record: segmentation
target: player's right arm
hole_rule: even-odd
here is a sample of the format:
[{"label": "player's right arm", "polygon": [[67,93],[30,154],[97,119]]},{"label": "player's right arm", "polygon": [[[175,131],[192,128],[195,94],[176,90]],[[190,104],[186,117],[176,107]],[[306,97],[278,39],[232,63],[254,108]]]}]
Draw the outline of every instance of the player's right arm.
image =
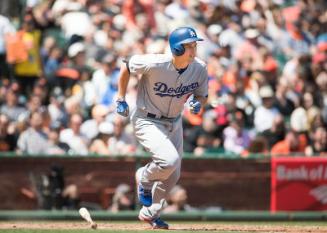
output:
[{"label": "player's right arm", "polygon": [[117,99],[120,100],[124,100],[125,98],[126,93],[128,84],[129,83],[130,75],[129,70],[127,66],[127,64],[123,63],[125,64],[122,64],[120,71],[118,86],[118,92]]},{"label": "player's right arm", "polygon": [[125,102],[125,97],[127,89],[128,83],[129,83],[130,75],[129,69],[127,65],[123,64],[121,67],[118,84],[118,93],[116,102],[117,104],[117,110],[116,108],[117,113],[125,117],[128,117],[129,113],[129,107],[126,101]]}]

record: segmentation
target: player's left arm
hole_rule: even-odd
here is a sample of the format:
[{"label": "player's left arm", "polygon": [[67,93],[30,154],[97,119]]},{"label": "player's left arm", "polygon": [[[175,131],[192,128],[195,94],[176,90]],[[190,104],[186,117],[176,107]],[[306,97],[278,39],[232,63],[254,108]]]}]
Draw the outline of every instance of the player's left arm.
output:
[{"label": "player's left arm", "polygon": [[200,82],[199,88],[197,88],[193,94],[194,94],[194,96],[193,100],[196,100],[200,102],[202,107],[204,107],[207,102],[208,96],[208,75],[206,67],[205,67],[200,74],[199,80],[200,80],[199,84]]}]

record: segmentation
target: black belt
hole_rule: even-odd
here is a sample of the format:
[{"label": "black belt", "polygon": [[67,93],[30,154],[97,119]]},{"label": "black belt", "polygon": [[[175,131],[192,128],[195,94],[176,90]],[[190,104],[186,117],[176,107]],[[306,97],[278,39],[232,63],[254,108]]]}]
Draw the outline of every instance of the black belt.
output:
[{"label": "black belt", "polygon": [[156,117],[156,114],[148,113],[147,112],[147,116],[148,118],[159,119],[170,120],[174,120],[177,118],[170,118],[163,116],[162,116],[159,118]]}]

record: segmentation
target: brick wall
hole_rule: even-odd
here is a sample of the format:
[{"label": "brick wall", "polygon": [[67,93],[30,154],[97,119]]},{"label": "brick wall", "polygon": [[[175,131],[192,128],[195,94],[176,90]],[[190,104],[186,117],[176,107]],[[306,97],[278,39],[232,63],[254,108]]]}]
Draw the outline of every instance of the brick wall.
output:
[{"label": "brick wall", "polygon": [[[126,183],[135,186],[134,175],[136,167],[146,163],[148,160],[131,158],[124,158],[118,159],[89,157],[85,158],[81,157],[43,157],[39,158],[31,157],[2,157],[0,160],[0,201],[0,209],[38,209],[37,199],[28,195],[28,190],[33,190],[33,186],[31,182],[31,173],[35,176],[43,174],[48,174],[52,164],[59,164],[64,167],[64,171],[66,184],[76,184],[80,194],[81,200],[86,202],[95,203],[103,208],[108,207],[115,187],[121,183]],[[227,210],[269,210],[270,194],[270,159],[184,159],[182,166],[182,175],[179,183],[185,187],[188,193],[189,200],[189,204],[195,207],[204,208],[211,206],[221,207]]]}]

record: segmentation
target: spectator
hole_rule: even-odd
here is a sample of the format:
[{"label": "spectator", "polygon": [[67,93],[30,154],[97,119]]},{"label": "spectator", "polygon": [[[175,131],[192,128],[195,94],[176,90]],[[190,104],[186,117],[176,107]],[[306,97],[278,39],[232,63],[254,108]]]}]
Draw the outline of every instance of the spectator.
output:
[{"label": "spectator", "polygon": [[254,124],[256,129],[259,133],[271,128],[272,126],[273,121],[274,117],[280,112],[273,106],[274,97],[274,93],[271,87],[269,86],[264,86],[260,88],[259,93],[260,96],[262,100],[262,106],[259,106],[256,110],[254,114]]},{"label": "spectator", "polygon": [[131,189],[129,185],[125,184],[121,184],[116,187],[114,195],[112,199],[112,204],[109,210],[115,213],[121,211],[132,210],[136,209],[135,208],[133,197],[133,194]]},{"label": "spectator", "polygon": [[48,60],[50,56],[51,51],[56,45],[56,41],[54,37],[48,36],[44,38],[41,49],[40,50],[40,54],[42,59],[42,63],[45,64]]},{"label": "spectator", "polygon": [[80,129],[82,122],[82,116],[79,114],[74,114],[70,117],[69,124],[69,128],[65,129],[60,132],[60,142],[62,142],[68,144],[71,149],[69,152],[69,154],[87,155],[88,153],[88,148],[87,146],[89,141],[86,136],[87,135],[83,135],[80,131]]},{"label": "spectator", "polygon": [[16,147],[16,139],[14,135],[9,131],[9,126],[10,122],[8,117],[4,114],[0,114],[0,152],[3,152],[14,151]]},{"label": "spectator", "polygon": [[284,78],[281,78],[278,83],[277,86],[276,93],[276,97],[274,105],[278,110],[279,112],[285,116],[290,116],[295,107],[295,106],[292,100],[287,96],[289,90],[287,82]]},{"label": "spectator", "polygon": [[310,46],[312,45],[312,40],[306,33],[302,31],[302,26],[301,28],[300,22],[294,22],[293,24],[289,26],[288,33],[288,34],[285,39],[286,43],[283,44],[283,48],[286,54],[291,57],[306,54],[308,54],[310,50]]},{"label": "spectator", "polygon": [[23,121],[28,120],[29,116],[34,112],[39,111],[41,111],[42,103],[42,101],[40,97],[36,95],[31,95],[26,105],[27,105],[27,109],[24,113],[20,115],[19,120]]},{"label": "spectator", "polygon": [[314,130],[310,136],[311,140],[310,144],[307,146],[305,151],[307,156],[322,156],[327,155],[327,133],[326,128],[320,127],[319,127],[315,129]]},{"label": "spectator", "polygon": [[141,12],[145,12],[146,16],[146,19],[149,25],[148,30],[152,29],[152,30],[156,28],[154,16],[154,11],[153,9],[155,4],[153,0],[139,0],[135,1],[131,0],[125,0],[123,4],[122,11],[123,9],[123,14],[125,17],[127,21],[127,29],[132,29],[137,26],[135,14],[136,9],[142,8]]},{"label": "spectator", "polygon": [[92,109],[91,113],[92,117],[92,119],[86,120],[81,126],[80,130],[83,135],[84,135],[90,140],[94,139],[98,134],[99,132],[99,125],[103,122],[104,122],[106,117],[108,113],[108,108],[103,105],[98,104],[100,105],[95,105]]},{"label": "spectator", "polygon": [[217,24],[211,24],[206,30],[206,34],[205,34],[207,38],[205,40],[203,44],[199,45],[198,51],[200,52],[198,55],[201,59],[206,60],[212,55],[215,54],[223,55],[224,53],[220,51],[223,50],[224,46],[220,45],[219,42],[219,36],[223,29],[221,25]]},{"label": "spectator", "polygon": [[103,104],[107,106],[111,105],[115,96],[117,92],[117,79],[119,71],[117,70],[116,63],[116,56],[112,54],[107,54],[101,59],[100,68],[93,73],[91,83],[92,87],[91,93],[86,93],[88,96],[86,102],[89,104]]},{"label": "spectator", "polygon": [[[69,59],[59,67],[56,73],[57,80],[56,84],[64,88],[64,93],[68,92],[70,94],[78,94],[73,92],[73,88],[76,83],[78,87],[77,90],[81,95],[81,86],[84,75],[88,76],[87,71],[88,73],[88,69],[86,66],[86,53],[85,55],[86,48],[84,43],[80,42],[76,42],[69,46],[67,53]],[[78,97],[81,98],[83,97]]]},{"label": "spectator", "polygon": [[51,95],[50,96],[50,101],[48,106],[47,109],[49,113],[51,120],[51,125],[54,126],[66,126],[65,123],[66,123],[68,119],[67,112],[65,111],[63,103],[64,103],[65,98],[60,87],[55,87],[53,90]]},{"label": "spectator", "polygon": [[114,130],[113,135],[113,136],[109,138],[110,154],[117,155],[128,155],[133,154],[136,150],[136,143],[134,137],[126,132],[126,127],[127,123],[123,117],[116,115],[113,121]]},{"label": "spectator", "polygon": [[18,146],[18,151],[19,153],[30,154],[46,154],[47,151],[49,147],[49,143],[47,134],[44,132],[42,128],[43,124],[43,120],[42,113],[36,111],[36,112],[31,113],[29,120],[29,126],[27,130],[26,130],[19,136],[17,144]]},{"label": "spectator", "polygon": [[23,33],[22,38],[25,45],[25,49],[27,50],[28,56],[26,60],[15,65],[15,74],[24,94],[31,94],[34,84],[41,75],[42,74],[41,59],[39,51],[40,51],[41,39],[41,31],[36,28],[36,24],[33,17],[32,13],[27,13],[24,17],[22,28]]},{"label": "spectator", "polygon": [[65,99],[64,104],[64,112],[68,115],[70,116],[74,114],[80,114],[84,111],[82,111],[81,100],[80,95],[73,95],[75,96],[71,96]]},{"label": "spectator", "polygon": [[10,88],[10,80],[5,78],[1,80],[0,81],[0,103],[3,104],[5,100],[5,96],[7,92]]},{"label": "spectator", "polygon": [[235,95],[236,97],[235,102],[236,108],[242,110],[245,114],[245,127],[253,127],[253,117],[255,108],[254,107],[251,101],[251,100],[246,92],[246,80],[237,80],[236,85],[236,91]]},{"label": "spectator", "polygon": [[309,92],[305,92],[303,96],[303,106],[306,112],[307,120],[308,118],[308,123],[309,127],[310,127],[312,123],[315,116],[319,114],[319,109],[316,105],[314,99],[313,94]]},{"label": "spectator", "polygon": [[18,103],[18,95],[19,93],[11,88],[9,89],[8,89],[5,95],[5,102],[0,108],[0,112],[8,116],[10,121],[18,121],[19,117],[20,117],[26,112],[26,108]]},{"label": "spectator", "polygon": [[300,106],[293,111],[290,118],[290,123],[291,129],[299,133],[307,133],[309,128],[309,123],[307,115],[305,109],[301,106]]},{"label": "spectator", "polygon": [[271,155],[274,156],[285,156],[297,154],[303,154],[305,150],[306,145],[306,141],[296,132],[292,130],[288,132],[287,133],[284,140],[278,142],[274,145],[273,146],[271,150]]},{"label": "spectator", "polygon": [[315,129],[319,127],[326,127],[326,123],[323,118],[323,116],[321,112],[319,112],[313,119],[313,120],[310,127],[311,129]]},{"label": "spectator", "polygon": [[324,122],[327,122],[327,72],[325,71],[322,72],[318,74],[320,75],[317,76],[315,81],[318,87],[320,94],[321,92],[322,112],[322,117]]},{"label": "spectator", "polygon": [[[246,41],[240,44],[238,48],[236,50],[236,55],[235,55],[238,60],[243,61],[246,59],[250,59],[253,63],[253,64],[257,65],[261,62],[261,58],[259,52],[260,45],[258,39],[259,35],[260,35],[258,30],[254,28],[250,28],[245,31],[244,36],[245,34]],[[263,67],[257,67],[259,69]]]},{"label": "spectator", "polygon": [[165,14],[169,17],[175,20],[175,19],[179,19],[184,20],[188,18],[189,16],[189,12],[187,11],[187,7],[186,3],[181,0],[176,0],[178,1],[174,1],[167,5],[165,9]]},{"label": "spectator", "polygon": [[246,96],[247,96],[252,104],[255,108],[256,109],[260,106],[262,105],[262,100],[260,96],[260,91],[259,93],[260,88],[266,85],[267,83],[266,76],[265,78],[265,73],[262,71],[253,71],[249,77],[245,91]]},{"label": "spectator", "polygon": [[[192,138],[196,137],[195,138],[195,147],[193,151],[192,151],[196,156],[200,156],[207,152],[213,152],[219,150],[221,145],[222,139],[222,132],[220,128],[215,124],[216,116],[214,110],[210,110],[212,111],[208,111],[204,114],[202,123],[201,127],[195,127],[195,129],[192,134],[188,136]],[[186,140],[187,141],[191,140],[190,139],[190,138]]]},{"label": "spectator", "polygon": [[269,151],[268,144],[266,138],[265,138],[261,136],[258,136],[252,140],[251,141],[247,149],[243,151],[241,155],[242,157],[246,157],[252,154],[268,155],[269,155]]},{"label": "spectator", "polygon": [[44,62],[44,72],[48,82],[51,85],[55,85],[58,83],[56,79],[56,73],[60,66],[60,64],[63,54],[62,50],[58,47],[55,46],[50,49],[49,54],[47,58]]},{"label": "spectator", "polygon": [[273,145],[274,145],[278,142],[284,140],[286,132],[285,120],[283,116],[282,115],[278,115],[273,119],[273,123],[271,128],[263,131],[261,134],[267,141],[269,150],[271,149]]},{"label": "spectator", "polygon": [[14,27],[8,18],[0,14],[0,80],[4,78],[10,78],[9,67],[7,63],[7,59],[6,42],[6,37],[10,34],[15,33],[15,29]]},{"label": "spectator", "polygon": [[233,57],[237,58],[236,57],[236,50],[239,45],[242,44],[243,40],[240,31],[241,33],[241,28],[239,24],[232,20],[231,20],[227,23],[227,27],[221,32],[219,39],[220,44],[226,46],[230,46]]},{"label": "spectator", "polygon": [[33,87],[31,95],[33,95],[37,96],[41,99],[41,103],[43,104],[48,103],[48,93],[49,91],[46,79],[42,78],[39,78]]},{"label": "spectator", "polygon": [[110,155],[110,150],[109,139],[113,134],[114,131],[113,126],[111,123],[107,122],[101,122],[98,128],[99,132],[96,138],[92,141],[90,146],[89,148],[89,152],[101,155]]},{"label": "spectator", "polygon": [[259,34],[258,39],[258,43],[262,45],[268,49],[270,50],[268,51],[274,51],[274,50],[277,46],[273,44],[273,39],[269,34],[267,31],[267,20],[264,18],[260,18],[256,21],[255,26],[255,28],[257,28]]},{"label": "spectator", "polygon": [[230,116],[230,126],[226,127],[223,132],[224,142],[224,147],[225,151],[230,152],[237,154],[241,154],[245,149],[247,149],[250,144],[251,138],[250,133],[246,130],[244,128],[244,116],[242,112],[239,111],[234,113],[234,114]]},{"label": "spectator", "polygon": [[176,186],[172,188],[167,199],[168,205],[164,208],[163,213],[173,213],[181,211],[191,211],[195,209],[188,204],[187,203],[187,198],[188,200],[187,192],[182,186],[178,185],[176,185]]},{"label": "spectator", "polygon": [[66,38],[71,39],[74,35],[78,36],[83,37],[94,30],[94,26],[91,20],[90,16],[87,12],[83,12],[83,6],[81,2],[71,1],[55,1],[52,9],[57,16],[57,22],[59,23]]},{"label": "spectator", "polygon": [[68,154],[70,149],[69,145],[67,143],[61,142],[59,140],[60,130],[59,128],[51,127],[49,133],[48,132],[49,147],[47,151],[47,154],[54,155]]},{"label": "spectator", "polygon": [[169,23],[171,20],[171,19],[165,12],[166,6],[166,2],[168,1],[157,1],[155,5],[154,6],[155,8],[154,15],[156,27],[156,33],[159,37],[163,38],[168,34],[170,30],[169,27]]}]

